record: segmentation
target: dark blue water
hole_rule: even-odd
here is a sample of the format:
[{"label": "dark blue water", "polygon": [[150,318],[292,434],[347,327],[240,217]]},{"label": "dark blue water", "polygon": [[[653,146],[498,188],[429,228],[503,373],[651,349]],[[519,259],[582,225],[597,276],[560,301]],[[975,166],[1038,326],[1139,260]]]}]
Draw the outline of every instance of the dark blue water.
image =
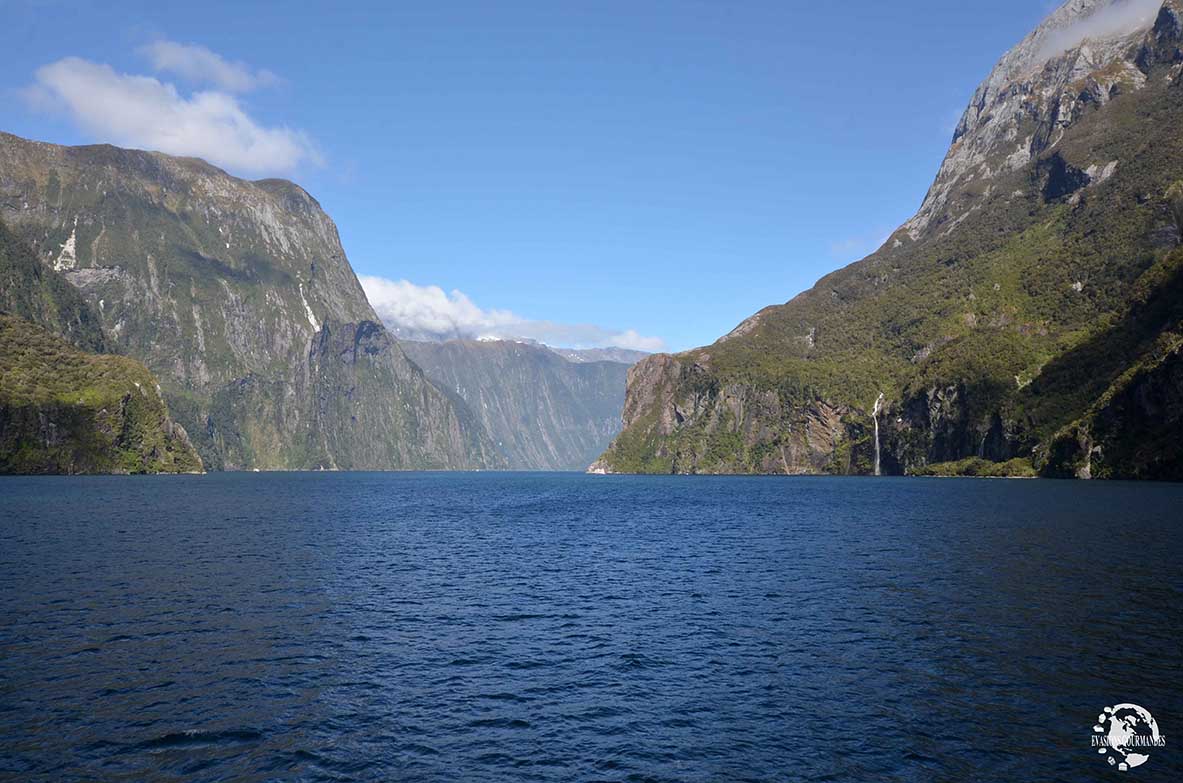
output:
[{"label": "dark blue water", "polygon": [[[27,781],[489,780],[1179,781],[1183,766],[1183,565],[1183,486],[990,481],[587,477],[554,475],[263,474],[168,478],[0,479],[0,779]],[[1124,701],[1152,711],[1169,743],[1122,779],[1088,745],[1100,709]]]}]

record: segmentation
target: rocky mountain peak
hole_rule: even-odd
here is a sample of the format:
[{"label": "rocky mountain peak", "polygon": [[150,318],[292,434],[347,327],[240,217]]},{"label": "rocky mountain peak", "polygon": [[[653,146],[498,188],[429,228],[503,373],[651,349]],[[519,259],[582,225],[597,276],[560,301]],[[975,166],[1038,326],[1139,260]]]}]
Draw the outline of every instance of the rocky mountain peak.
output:
[{"label": "rocky mountain peak", "polygon": [[[955,131],[952,145],[918,214],[903,227],[907,235],[896,238],[916,240],[941,225],[950,230],[979,200],[964,193],[972,180],[974,194],[991,193],[989,182],[1003,174],[1018,170],[1055,146],[1085,107],[1103,104],[1119,93],[1142,89],[1150,69],[1143,55],[1148,39],[1160,36],[1161,16],[1177,19],[1181,0],[1068,0],[1003,57],[976,90]],[[1093,161],[1103,168],[1110,161]]]},{"label": "rocky mountain peak", "polygon": [[1069,0],[1052,13],[1017,45],[1003,56],[979,89],[979,93],[1002,90],[1009,83],[1030,75],[1050,58],[1082,45],[1107,45],[1136,31],[1148,29],[1153,22],[1156,6],[1151,12],[1146,10],[1150,3],[1157,5],[1157,0],[1092,0]]},{"label": "rocky mountain peak", "polygon": [[1039,80],[1041,71],[1053,61],[1047,76],[1077,78],[1122,56],[1128,48],[1132,38],[1140,37],[1153,26],[1163,0],[1068,0],[1002,58],[976,92],[959,125],[954,137],[955,141],[983,124],[988,118],[986,110],[1001,95],[1016,83]]}]

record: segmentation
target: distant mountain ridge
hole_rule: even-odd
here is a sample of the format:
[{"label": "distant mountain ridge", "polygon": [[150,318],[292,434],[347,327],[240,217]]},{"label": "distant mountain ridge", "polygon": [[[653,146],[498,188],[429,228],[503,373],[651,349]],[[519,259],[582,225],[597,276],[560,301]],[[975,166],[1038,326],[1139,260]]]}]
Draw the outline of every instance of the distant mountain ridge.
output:
[{"label": "distant mountain ridge", "polygon": [[593,360],[599,353],[574,352],[575,360],[543,345],[522,341],[480,340],[457,340],[442,342],[402,342],[403,349],[428,377],[457,400],[482,426],[513,470],[581,471],[604,450],[619,430],[628,363]]},{"label": "distant mountain ridge", "polygon": [[1104,0],[1070,0],[1006,56],[973,95],[938,175],[920,210],[868,258],[829,275],[786,304],[764,308],[710,347],[645,359],[630,371],[623,432],[593,469],[606,472],[713,473],[1031,473],[1088,478],[1183,478],[1183,142],[1183,0],[1166,0],[1138,25],[1110,24],[1127,18]]},{"label": "distant mountain ridge", "polygon": [[48,268],[57,272],[79,291],[98,318],[110,350],[139,359],[159,378],[164,397],[211,469],[455,469],[496,467],[504,463],[479,426],[422,375],[378,321],[348,263],[332,221],[303,189],[283,180],[240,181],[202,161],[108,146],[62,147],[0,134],[0,216]]},{"label": "distant mountain ridge", "polygon": [[388,329],[400,342],[431,343],[464,342],[468,341],[483,342],[508,342],[545,348],[572,362],[590,362],[607,361],[632,365],[652,354],[648,352],[616,347],[573,348],[550,345],[534,339],[486,336],[476,337],[457,330],[450,332],[441,332],[412,328],[387,319],[385,323]]},{"label": "distant mountain ridge", "polygon": [[651,354],[647,352],[629,349],[611,347],[607,348],[592,348],[582,349],[560,348],[553,347],[549,349],[572,362],[594,362],[605,361],[625,364],[630,366],[637,363]]}]

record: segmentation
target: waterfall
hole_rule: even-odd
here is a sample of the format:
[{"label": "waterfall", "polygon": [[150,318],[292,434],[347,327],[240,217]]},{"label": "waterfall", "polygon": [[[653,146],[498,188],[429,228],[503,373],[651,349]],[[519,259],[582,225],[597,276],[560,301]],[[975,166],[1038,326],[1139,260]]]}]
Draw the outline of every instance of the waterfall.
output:
[{"label": "waterfall", "polygon": [[880,463],[880,434],[878,417],[884,398],[884,394],[880,393],[874,404],[873,411],[874,430],[875,436],[874,467],[874,476],[881,476]]}]

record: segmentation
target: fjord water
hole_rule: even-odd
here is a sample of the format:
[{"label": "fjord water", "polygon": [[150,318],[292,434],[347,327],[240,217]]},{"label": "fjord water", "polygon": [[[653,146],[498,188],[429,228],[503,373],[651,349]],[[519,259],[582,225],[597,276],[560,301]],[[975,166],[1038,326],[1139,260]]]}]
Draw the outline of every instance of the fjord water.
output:
[{"label": "fjord water", "polygon": [[1090,744],[1091,727],[1104,706],[1131,701],[1152,711],[1169,743],[1129,779],[1179,780],[1183,750],[1172,741],[1183,726],[1183,485],[959,480],[595,477],[507,474],[226,474],[191,477],[4,479],[0,494],[0,780],[489,780],[762,780],[917,781],[1117,779]]}]

